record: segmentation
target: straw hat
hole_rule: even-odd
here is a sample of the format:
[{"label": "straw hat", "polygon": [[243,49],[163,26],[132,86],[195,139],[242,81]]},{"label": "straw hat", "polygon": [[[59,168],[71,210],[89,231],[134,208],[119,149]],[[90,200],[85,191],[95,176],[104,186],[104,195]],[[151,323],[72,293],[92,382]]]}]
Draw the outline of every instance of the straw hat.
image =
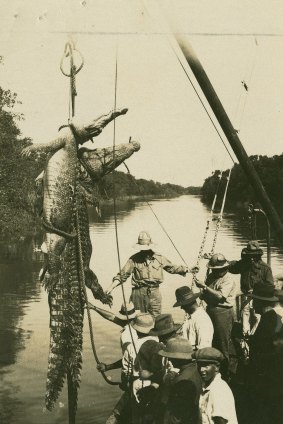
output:
[{"label": "straw hat", "polygon": [[154,326],[154,320],[152,316],[148,313],[142,313],[138,315],[137,315],[133,321],[131,323],[132,327],[137,331],[143,334],[148,334],[150,331]]},{"label": "straw hat", "polygon": [[123,303],[120,310],[117,314],[116,316],[121,320],[125,320],[134,318],[136,315],[136,311],[133,303],[131,302],[126,302],[126,304]]}]

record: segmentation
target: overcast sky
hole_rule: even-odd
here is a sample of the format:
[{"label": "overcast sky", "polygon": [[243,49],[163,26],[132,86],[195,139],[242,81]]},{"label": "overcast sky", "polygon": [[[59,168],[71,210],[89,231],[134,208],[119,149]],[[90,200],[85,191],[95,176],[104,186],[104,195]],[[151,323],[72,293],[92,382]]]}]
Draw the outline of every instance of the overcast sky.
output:
[{"label": "overcast sky", "polygon": [[[16,109],[25,115],[25,121],[19,124],[23,135],[31,137],[34,142],[44,142],[55,137],[58,127],[67,122],[69,79],[61,74],[59,67],[65,44],[70,35],[85,58],[85,65],[77,77],[76,117],[88,120],[110,110],[114,106],[116,45],[118,50],[117,106],[130,108],[128,114],[116,120],[116,143],[128,141],[129,136],[140,141],[143,148],[127,162],[133,175],[157,181],[189,185],[200,185],[213,169],[230,166],[231,162],[170,46],[166,34],[170,27],[184,33],[193,46],[240,137],[249,154],[282,154],[283,106],[283,3],[279,1],[220,0],[216,1],[163,0],[158,1],[124,0],[52,0],[11,0],[0,4],[0,53],[4,58],[4,64],[0,66],[0,85],[17,93],[22,103]],[[113,125],[109,125],[95,141],[97,146],[110,146],[113,142]],[[242,86],[241,80],[247,84],[248,91]]]}]

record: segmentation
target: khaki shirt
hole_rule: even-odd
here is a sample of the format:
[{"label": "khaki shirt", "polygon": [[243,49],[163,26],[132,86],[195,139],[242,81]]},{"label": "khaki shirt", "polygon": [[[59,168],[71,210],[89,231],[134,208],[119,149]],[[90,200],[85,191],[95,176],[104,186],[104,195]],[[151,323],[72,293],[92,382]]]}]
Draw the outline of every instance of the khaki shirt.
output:
[{"label": "khaki shirt", "polygon": [[141,287],[145,286],[152,287],[158,287],[160,283],[162,283],[164,278],[163,274],[163,270],[171,274],[179,274],[185,276],[188,267],[181,265],[174,265],[165,257],[157,253],[151,251],[151,255],[146,258],[144,252],[142,251],[130,257],[122,269],[113,279],[121,282],[125,282],[132,275],[132,286],[137,287]]},{"label": "khaki shirt", "polygon": [[218,300],[212,295],[207,292],[207,291],[203,293],[203,298],[208,305],[209,306],[215,306],[230,307],[234,306],[235,302],[236,294],[236,285],[232,276],[232,275],[227,272],[223,277],[217,278],[211,273],[208,277],[206,281],[206,285],[212,289],[217,291],[221,294],[225,301]]}]

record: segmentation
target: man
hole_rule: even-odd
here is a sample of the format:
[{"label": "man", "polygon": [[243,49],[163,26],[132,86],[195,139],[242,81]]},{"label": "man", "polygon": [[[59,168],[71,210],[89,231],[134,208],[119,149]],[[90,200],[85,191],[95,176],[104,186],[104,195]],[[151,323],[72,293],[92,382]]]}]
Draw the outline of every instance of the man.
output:
[{"label": "man", "polygon": [[[140,311],[136,311],[132,302],[126,303],[127,304],[122,303],[120,311],[116,315],[111,312],[104,309],[98,307],[94,305],[89,302],[89,307],[94,310],[100,315],[107,320],[122,327],[120,341],[123,354],[124,353],[126,346],[134,340],[134,343],[137,339],[137,335],[135,329],[129,326],[129,325]],[[106,365],[105,370],[116,369],[112,366],[115,364]],[[121,364],[118,360],[119,364],[116,368],[121,368]]]},{"label": "man", "polygon": [[254,326],[258,324],[258,320],[254,313],[250,301],[251,299],[246,296],[251,293],[257,284],[262,284],[273,287],[274,283],[272,271],[269,265],[262,261],[263,250],[260,247],[258,242],[254,240],[248,242],[247,247],[242,249],[241,256],[241,260],[237,261],[230,261],[229,272],[233,274],[241,274],[240,283],[243,295],[241,298],[243,333],[249,335],[252,331]]},{"label": "man", "polygon": [[161,294],[158,286],[163,282],[163,270],[172,274],[178,274],[185,276],[187,272],[197,272],[199,268],[195,267],[189,270],[187,266],[181,265],[175,265],[163,256],[155,252],[151,249],[152,241],[150,235],[145,231],[141,231],[138,238],[137,246],[139,247],[139,252],[130,257],[120,272],[113,279],[112,286],[105,292],[109,294],[118,286],[125,282],[132,275],[132,293],[130,299],[136,308],[142,312],[148,312],[154,316],[161,314]]},{"label": "man", "polygon": [[221,377],[219,372],[220,364],[224,358],[221,352],[215,348],[207,347],[199,350],[195,352],[194,356],[196,360],[199,373],[201,377],[203,386],[199,401],[199,407],[201,422],[203,424],[238,424],[234,398],[231,390],[226,382]]},{"label": "man", "polygon": [[229,264],[223,254],[217,253],[210,258],[207,266],[211,272],[208,276],[205,284],[198,281],[196,281],[196,285],[202,289],[202,299],[207,303],[207,312],[210,317],[214,327],[214,334],[212,344],[212,346],[220,350],[225,358],[222,365],[222,375],[225,379],[229,379],[229,354],[231,342],[231,333],[234,320],[233,307],[235,303],[236,287],[235,283],[232,277],[228,272]]},{"label": "man", "polygon": [[[137,355],[142,345],[147,341],[152,340],[158,343],[158,338],[149,335],[150,330],[154,327],[154,318],[149,314],[139,313],[130,324],[132,329],[136,334],[137,338],[132,343],[128,343],[125,347],[122,358],[121,360],[109,365],[101,363],[96,366],[99,371],[105,371],[116,368],[121,367],[121,388],[124,392],[107,421],[107,424],[116,424],[121,419],[121,415],[125,413],[125,408],[130,401],[131,397],[132,387],[134,381],[139,378],[139,365],[137,360]],[[134,423],[138,422],[138,414],[139,408],[134,398],[130,408],[132,416],[132,422]],[[125,419],[128,418],[128,411],[127,409]]]},{"label": "man", "polygon": [[[195,362],[192,361],[193,348],[189,341],[179,337],[169,339],[165,347],[159,353],[162,357],[170,359],[174,367],[177,371],[172,380],[172,372],[169,381],[169,395],[168,400],[164,408],[163,424],[197,424],[199,415],[198,410],[198,406],[201,389],[201,382]],[[166,376],[165,375],[164,384],[167,385]]]},{"label": "man", "polygon": [[180,306],[186,313],[185,320],[183,324],[182,329],[183,337],[188,339],[192,345],[194,350],[200,349],[204,347],[210,347],[212,344],[213,335],[214,331],[212,322],[209,316],[203,307],[199,306],[196,300],[200,295],[200,293],[193,293],[191,289],[186,286],[184,286],[177,289],[175,293],[176,298],[176,302],[172,307],[176,307]]},{"label": "man", "polygon": [[283,358],[282,345],[277,346],[277,341],[283,338],[283,329],[282,318],[276,311],[278,304],[278,298],[275,294],[274,288],[259,283],[254,289],[253,293],[249,295],[253,300],[255,312],[261,315],[259,324],[253,336],[251,336],[249,341],[250,349],[250,380],[251,394],[256,408],[255,413],[257,417],[255,421],[258,424],[278,424],[282,422],[283,410],[283,403],[282,405],[283,393],[282,383],[283,375]]},{"label": "man", "polygon": [[159,338],[159,342],[163,343],[165,345],[169,339],[176,336],[177,331],[181,329],[181,324],[174,323],[173,318],[171,314],[159,314],[155,319],[155,323],[154,327],[150,332],[149,334],[153,336],[157,336]]}]

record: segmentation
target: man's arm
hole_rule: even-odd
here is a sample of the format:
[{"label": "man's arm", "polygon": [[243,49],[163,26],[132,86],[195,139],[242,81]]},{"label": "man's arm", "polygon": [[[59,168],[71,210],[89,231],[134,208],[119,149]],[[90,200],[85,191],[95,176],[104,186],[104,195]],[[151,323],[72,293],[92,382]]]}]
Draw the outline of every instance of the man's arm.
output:
[{"label": "man's arm", "polygon": [[165,271],[171,274],[179,274],[183,276],[185,276],[187,272],[192,273],[197,273],[199,270],[199,268],[195,266],[191,268],[186,267],[188,266],[182,265],[176,265],[171,263],[168,259],[163,256],[162,257],[162,266]]},{"label": "man's arm", "polygon": [[122,359],[119,359],[119,360],[111,364],[107,364],[103,363],[102,362],[97,364],[97,367],[98,371],[103,372],[110,371],[108,370],[118,369],[122,367]]},{"label": "man's arm", "polygon": [[94,305],[89,302],[88,301],[89,308],[94,310],[95,311],[100,315],[107,320],[112,322],[116,324],[121,326],[119,319],[117,319],[116,315],[111,312],[98,307]]},{"label": "man's arm", "polygon": [[234,274],[241,274],[242,271],[241,266],[241,262],[242,264],[241,260],[237,261],[233,260],[235,261],[229,261],[229,265],[230,264],[228,269],[229,273]]},{"label": "man's arm", "polygon": [[125,282],[131,275],[134,269],[134,263],[132,259],[130,258],[126,263],[119,273],[114,277],[112,283],[108,289],[106,291],[107,294],[109,294],[118,286]]}]

